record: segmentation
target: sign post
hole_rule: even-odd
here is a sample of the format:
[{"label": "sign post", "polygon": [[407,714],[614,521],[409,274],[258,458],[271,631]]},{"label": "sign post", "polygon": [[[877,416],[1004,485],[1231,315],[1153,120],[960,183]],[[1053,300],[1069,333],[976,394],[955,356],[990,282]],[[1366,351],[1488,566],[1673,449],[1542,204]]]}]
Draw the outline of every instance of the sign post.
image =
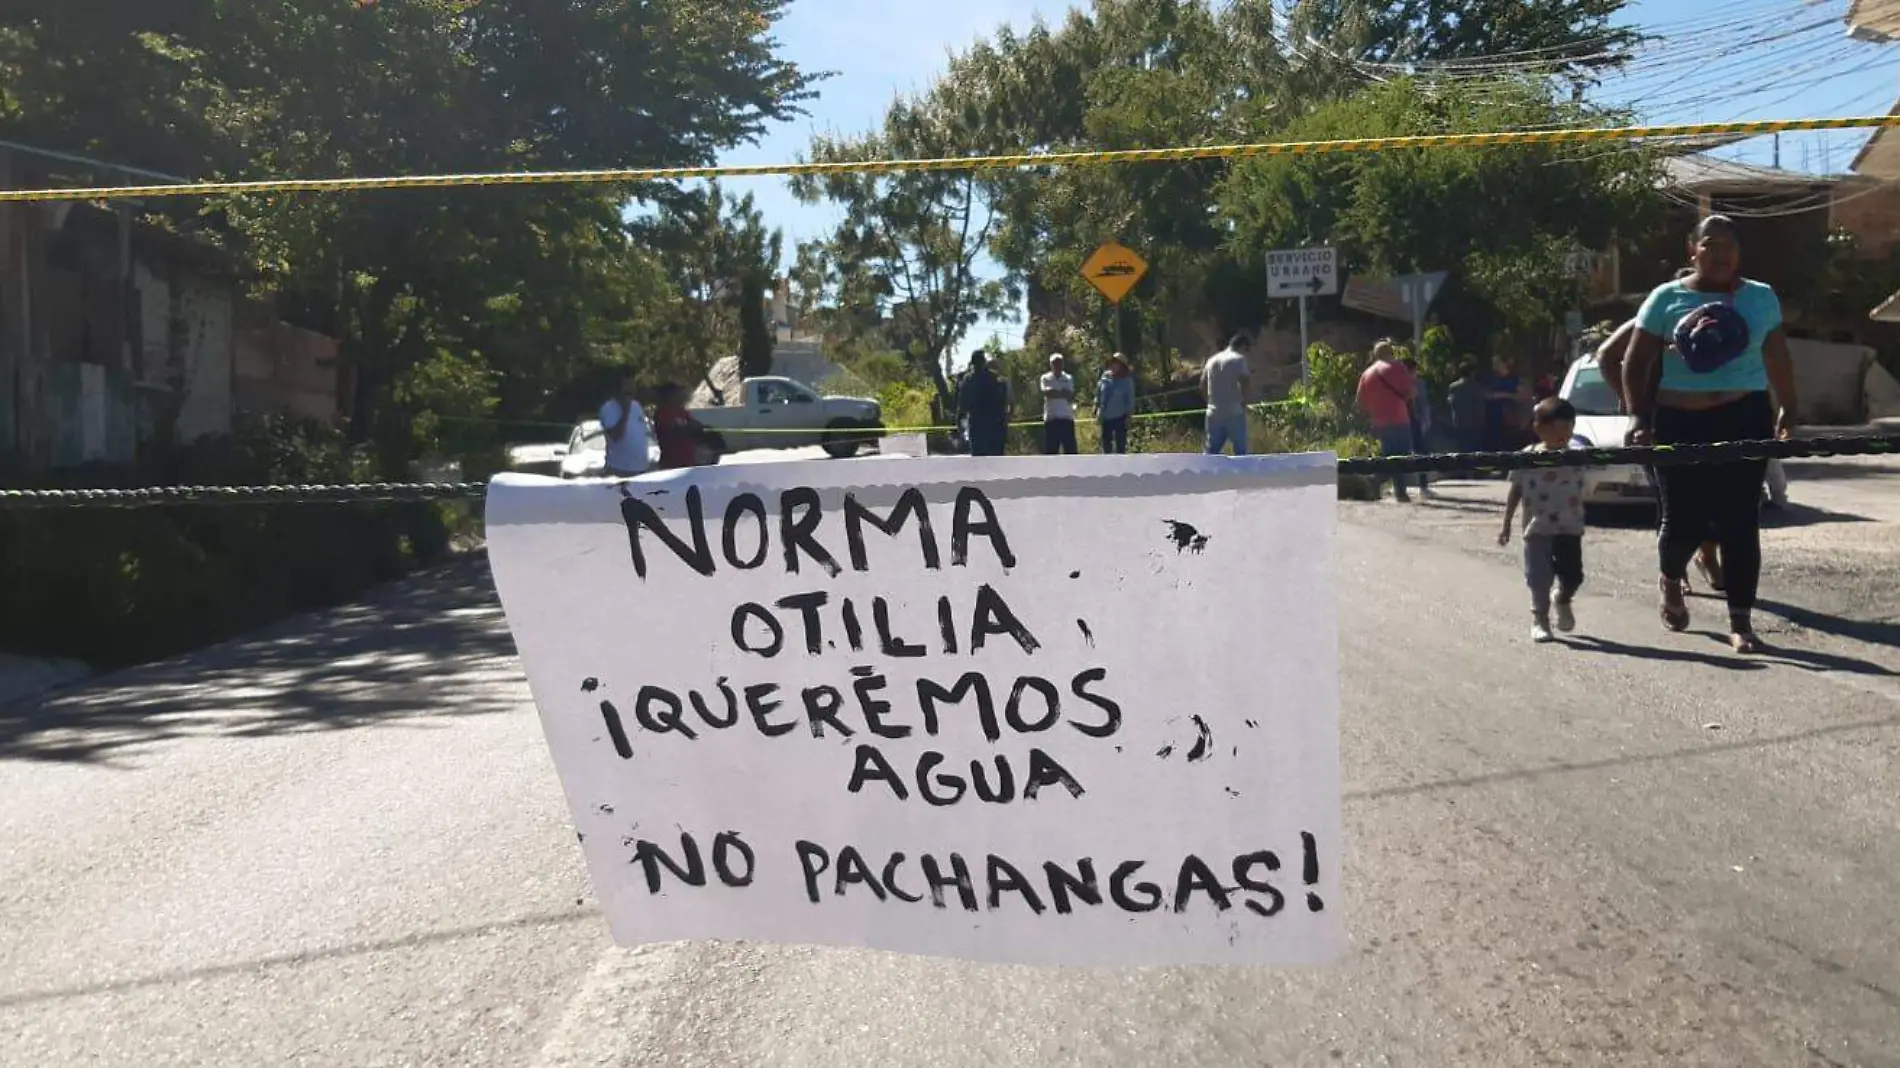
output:
[{"label": "sign post", "polygon": [[1085,279],[1105,297],[1116,314],[1116,346],[1126,351],[1119,305],[1124,298],[1146,274],[1148,266],[1144,259],[1132,250],[1111,240],[1101,246],[1085,260],[1081,267],[1081,272]]},{"label": "sign post", "polygon": [[1402,297],[1409,310],[1413,329],[1413,353],[1417,353],[1422,343],[1423,322],[1427,310],[1436,298],[1445,278],[1444,271],[1405,276],[1397,280]]},{"label": "sign post", "polygon": [[1301,342],[1300,355],[1303,383],[1308,380],[1309,323],[1307,301],[1309,297],[1337,295],[1338,283],[1336,250],[1330,247],[1270,251],[1267,255],[1268,298],[1297,298],[1299,305]]}]

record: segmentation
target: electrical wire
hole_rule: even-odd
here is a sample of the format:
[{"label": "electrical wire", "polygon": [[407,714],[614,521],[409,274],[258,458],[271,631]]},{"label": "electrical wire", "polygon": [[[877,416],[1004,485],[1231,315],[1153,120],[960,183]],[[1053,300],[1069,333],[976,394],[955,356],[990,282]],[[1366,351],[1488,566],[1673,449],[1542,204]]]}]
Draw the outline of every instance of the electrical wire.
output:
[{"label": "electrical wire", "polygon": [[[1606,43],[1616,39],[1608,35],[1567,45],[1480,56],[1408,62],[1387,62],[1345,59],[1363,69],[1419,77],[1470,79],[1514,73],[1537,74],[1598,60],[1628,59],[1623,69],[1630,72],[1688,65],[1707,56],[1770,44],[1841,23],[1838,15],[1809,21],[1790,29],[1777,29],[1781,22],[1833,0],[1803,0],[1799,4],[1775,4],[1773,17],[1740,22],[1733,7],[1721,15],[1657,26],[1651,40],[1630,50],[1605,49],[1589,53],[1573,53],[1578,44]],[[1680,38],[1698,36],[1720,30],[1724,36],[1684,48],[1670,43]],[[1514,54],[1548,54],[1558,58],[1503,59]]]}]

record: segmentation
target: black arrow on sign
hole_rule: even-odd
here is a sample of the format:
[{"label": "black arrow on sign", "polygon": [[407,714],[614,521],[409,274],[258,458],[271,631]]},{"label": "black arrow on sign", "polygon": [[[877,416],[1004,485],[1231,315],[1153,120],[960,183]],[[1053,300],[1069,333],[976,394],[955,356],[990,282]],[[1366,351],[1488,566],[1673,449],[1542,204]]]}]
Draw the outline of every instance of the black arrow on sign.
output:
[{"label": "black arrow on sign", "polygon": [[1321,276],[1315,275],[1310,278],[1309,287],[1313,294],[1317,295],[1325,286]]}]

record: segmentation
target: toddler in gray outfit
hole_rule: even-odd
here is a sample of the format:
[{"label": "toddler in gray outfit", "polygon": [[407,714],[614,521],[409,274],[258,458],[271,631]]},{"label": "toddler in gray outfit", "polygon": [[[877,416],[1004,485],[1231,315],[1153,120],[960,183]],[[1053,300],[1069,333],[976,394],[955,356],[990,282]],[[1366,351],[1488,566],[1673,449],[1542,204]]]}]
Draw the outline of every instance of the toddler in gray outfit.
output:
[{"label": "toddler in gray outfit", "polygon": [[[1540,643],[1554,642],[1552,611],[1556,630],[1568,633],[1576,628],[1573,597],[1584,581],[1583,558],[1585,468],[1572,466],[1525,469],[1513,471],[1499,545],[1509,545],[1516,513],[1521,505],[1524,513],[1523,552],[1525,578],[1532,591],[1533,640]],[[1525,452],[1558,452],[1570,447],[1577,413],[1569,401],[1553,396],[1536,405],[1533,426],[1539,441]]]}]

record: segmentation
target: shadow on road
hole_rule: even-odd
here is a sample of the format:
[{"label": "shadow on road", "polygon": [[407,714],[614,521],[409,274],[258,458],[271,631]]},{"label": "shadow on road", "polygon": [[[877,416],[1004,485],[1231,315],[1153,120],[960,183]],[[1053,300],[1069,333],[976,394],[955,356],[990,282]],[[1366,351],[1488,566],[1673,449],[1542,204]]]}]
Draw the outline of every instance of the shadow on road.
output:
[{"label": "shadow on road", "polygon": [[1792,501],[1777,508],[1765,508],[1762,513],[1762,528],[1767,529],[1781,529],[1833,524],[1876,522],[1871,518],[1855,514],[1836,512]]},{"label": "shadow on road", "polygon": [[1690,663],[1739,672],[1764,670],[1769,665],[1759,660],[1743,660],[1734,655],[1719,656],[1683,650],[1633,646],[1597,637],[1584,636],[1567,638],[1566,643],[1584,651],[1628,658],[1663,662]]},{"label": "shadow on road", "polygon": [[130,669],[77,687],[0,708],[0,758],[108,764],[134,747],[190,736],[259,737],[509,711],[526,699],[511,637],[495,595],[485,559],[462,561],[400,583],[355,604],[279,624],[256,635],[172,660]]},{"label": "shadow on road", "polygon": [[[1788,529],[1833,524],[1868,523],[1877,521],[1865,516],[1837,512],[1791,501],[1779,507],[1764,507],[1761,514],[1762,529]],[[1590,527],[1619,530],[1656,530],[1658,521],[1656,511],[1653,506],[1631,507],[1592,505],[1587,508],[1587,522]]]},{"label": "shadow on road", "polygon": [[1779,617],[1794,625],[1807,630],[1889,648],[1900,648],[1900,622],[1856,620],[1820,612],[1766,599],[1758,599],[1757,608]]},{"label": "shadow on road", "polygon": [[1414,507],[1432,511],[1454,512],[1491,515],[1501,517],[1502,509],[1500,505],[1483,502],[1475,502],[1465,499],[1452,498],[1442,494],[1419,502],[1415,499]]},{"label": "shadow on road", "polygon": [[1791,486],[1801,482],[1818,481],[1878,480],[1885,479],[1900,481],[1900,468],[1881,464],[1829,462],[1825,461],[1792,461],[1784,461],[1784,469],[1789,477]]},{"label": "shadow on road", "polygon": [[1789,667],[1812,672],[1837,672],[1877,677],[1900,677],[1898,673],[1876,663],[1845,656],[1779,647],[1771,644],[1764,654],[1744,659],[1731,651],[1728,635],[1709,632],[1697,632],[1729,651],[1722,654],[1708,654],[1683,650],[1632,646],[1596,637],[1572,637],[1566,641],[1580,650],[1635,659],[1665,662],[1692,663],[1734,671],[1758,671],[1773,666]]},{"label": "shadow on road", "polygon": [[[1884,678],[1900,677],[1899,673],[1879,664],[1855,658],[1800,649],[1793,649],[1769,643],[1764,653],[1754,658],[1752,662],[1781,665],[1815,673],[1838,673]],[[1708,634],[1709,639],[1727,648],[1730,642],[1727,635]]]}]

